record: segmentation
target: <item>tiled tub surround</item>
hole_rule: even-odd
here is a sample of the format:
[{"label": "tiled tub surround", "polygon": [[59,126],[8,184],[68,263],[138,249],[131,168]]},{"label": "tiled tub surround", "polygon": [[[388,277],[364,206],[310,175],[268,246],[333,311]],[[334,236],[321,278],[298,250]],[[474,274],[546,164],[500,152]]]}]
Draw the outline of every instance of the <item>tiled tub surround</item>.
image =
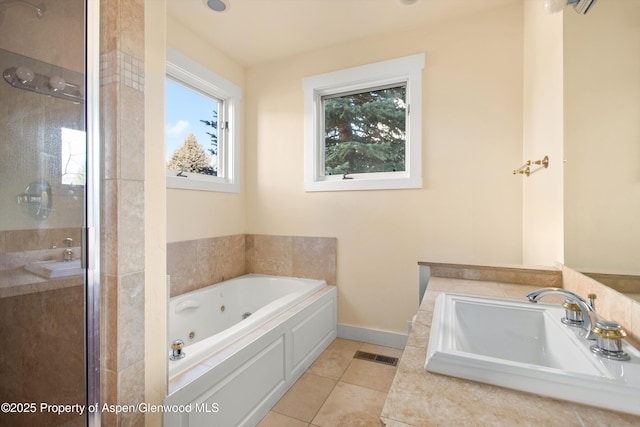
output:
[{"label": "tiled tub surround", "polygon": [[170,277],[170,296],[172,297],[192,291],[245,274],[246,269],[245,262],[245,235],[240,235],[226,236],[168,243],[167,248],[167,273]]},{"label": "tiled tub surround", "polygon": [[[502,426],[523,425],[602,426],[606,425],[625,426],[640,426],[640,417],[600,409],[462,379],[427,372],[424,368],[436,296],[443,292],[451,292],[482,296],[525,300],[525,294],[542,286],[505,283],[495,281],[434,277],[430,279],[381,415],[384,424],[391,427],[438,425],[483,425]],[[572,273],[563,269],[565,287],[573,290],[574,285]],[[634,316],[639,317],[637,307]],[[556,297],[549,297],[549,303]],[[598,301],[605,298],[604,293]]]},{"label": "tiled tub surround", "polygon": [[204,360],[188,370],[169,379],[169,395],[165,402],[169,404],[184,404],[190,402],[214,402],[227,408],[218,414],[195,414],[187,419],[165,414],[164,424],[192,426],[211,425],[211,421],[225,425],[255,425],[336,337],[337,310],[336,269],[336,238],[256,235],[233,235],[182,242],[168,243],[167,248],[167,269],[171,279],[171,297],[250,273],[306,278],[324,280],[329,285],[271,319],[267,319],[228,345],[214,351]]},{"label": "tiled tub surround", "polygon": [[306,278],[324,280],[330,285],[336,285],[336,254],[337,242],[336,238],[318,237],[280,236],[249,234],[244,234],[167,243],[167,273],[170,277],[171,287],[170,296],[175,296],[239,276],[250,273]]}]

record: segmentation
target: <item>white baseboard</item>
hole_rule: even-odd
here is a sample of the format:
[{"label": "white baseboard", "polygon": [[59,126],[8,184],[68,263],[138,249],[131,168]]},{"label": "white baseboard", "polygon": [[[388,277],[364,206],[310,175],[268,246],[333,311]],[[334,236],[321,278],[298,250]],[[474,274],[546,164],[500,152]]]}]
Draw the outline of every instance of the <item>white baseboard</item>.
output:
[{"label": "white baseboard", "polygon": [[403,349],[406,345],[408,335],[397,333],[365,328],[342,324],[337,324],[337,336],[341,338],[364,342],[371,344],[380,345],[394,348]]}]

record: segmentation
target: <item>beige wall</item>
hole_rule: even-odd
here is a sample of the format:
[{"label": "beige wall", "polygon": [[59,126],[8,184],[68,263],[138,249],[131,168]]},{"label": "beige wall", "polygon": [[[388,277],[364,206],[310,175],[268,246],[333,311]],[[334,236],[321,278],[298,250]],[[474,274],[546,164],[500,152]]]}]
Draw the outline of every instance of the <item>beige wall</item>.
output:
[{"label": "beige wall", "polygon": [[[248,69],[246,91],[246,232],[264,234],[328,236],[337,238],[337,284],[339,292],[339,323],[402,333],[418,307],[418,260],[451,261],[485,264],[521,263],[521,181],[511,175],[511,170],[520,164],[522,156],[522,81],[523,5],[513,5],[496,10],[339,46]],[[410,190],[304,193],[303,186],[303,104],[302,77],[420,52],[426,55],[423,85],[423,189]]]},{"label": "beige wall", "polygon": [[[241,192],[238,194],[171,189],[167,189],[167,242],[171,242],[245,233],[245,178],[241,171],[240,182]],[[186,27],[168,17],[167,24],[167,45],[208,68],[241,88],[243,92],[243,99],[241,105],[240,119],[244,124],[244,106],[246,97],[245,82],[245,70],[223,54],[204,42]],[[245,170],[243,163],[245,148],[244,126],[241,125],[240,137],[241,153],[241,170]]]},{"label": "beige wall", "polygon": [[640,173],[638,163],[640,159],[640,58],[640,28],[638,21],[640,14],[640,3],[636,0],[618,0],[599,3],[584,17],[567,14],[565,18],[565,99],[566,199],[566,265],[581,271],[640,275],[638,256],[640,252]]},{"label": "beige wall", "polygon": [[[524,120],[523,137],[523,163],[527,160],[539,160],[545,156],[549,156],[549,168],[540,169],[528,177],[519,174],[518,179],[522,181],[523,197],[523,265],[552,265],[556,262],[563,262],[564,255],[563,238],[563,58],[563,13],[549,14],[544,12],[541,2],[536,0],[525,0],[524,5],[524,79],[523,94],[524,98],[523,111]],[[571,9],[566,13],[575,14]]]},{"label": "beige wall", "polygon": [[[198,61],[243,88],[244,133],[242,137],[244,172],[241,195],[177,190],[167,190],[167,242],[173,242],[242,233],[336,237],[338,242],[337,283],[340,294],[339,323],[403,333],[418,304],[418,260],[488,264],[520,264],[522,255],[522,210],[521,181],[510,173],[522,160],[522,83],[523,6],[513,5],[497,10],[390,35],[373,38],[260,66],[245,71],[232,61],[199,40],[187,28],[169,19],[167,26],[167,45]],[[424,75],[423,169],[424,189],[416,190],[309,193],[303,192],[303,110],[302,77],[420,52],[427,54]]]}]

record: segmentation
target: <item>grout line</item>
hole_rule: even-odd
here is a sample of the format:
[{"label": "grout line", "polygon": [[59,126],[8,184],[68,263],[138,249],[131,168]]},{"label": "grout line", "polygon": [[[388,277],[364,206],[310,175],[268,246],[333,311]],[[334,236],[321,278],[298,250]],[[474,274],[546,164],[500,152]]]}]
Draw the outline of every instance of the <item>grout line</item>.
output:
[{"label": "grout line", "polygon": [[[353,357],[352,357],[346,369],[343,371],[331,390],[326,397],[316,412],[313,416],[309,425],[315,425],[321,427],[319,424],[315,424],[314,421],[325,404],[337,387],[338,383],[343,382],[342,379],[353,361]],[[363,343],[359,341],[344,339],[341,340],[351,341],[359,343],[358,348],[354,351],[354,355],[363,345]],[[322,352],[320,356],[321,356],[330,349],[328,348]],[[325,378],[329,378],[335,380],[334,378],[324,377]],[[307,369],[305,373],[309,370]],[[335,342],[335,340],[331,343]]]},{"label": "grout line", "polygon": [[[383,393],[388,396],[389,390],[383,392],[360,385],[356,384],[352,384],[343,380],[343,378],[351,366],[355,358],[352,356],[346,369],[343,371],[338,379],[309,372],[310,366],[302,375],[308,374],[336,381],[332,388],[316,411],[313,415],[310,422],[296,418],[288,414],[281,413],[271,409],[271,411],[287,417],[307,424],[308,427],[313,426],[323,427],[321,425],[314,423],[316,418],[328,400],[335,391],[336,387],[340,383],[360,387],[365,389]],[[358,348],[354,350],[354,354],[361,350],[365,343],[360,341],[341,338],[341,340],[358,343]],[[328,348],[323,351],[320,356],[321,356],[330,349]],[[392,367],[397,370],[397,366],[393,366]],[[384,366],[392,366],[389,365],[381,364]]]}]

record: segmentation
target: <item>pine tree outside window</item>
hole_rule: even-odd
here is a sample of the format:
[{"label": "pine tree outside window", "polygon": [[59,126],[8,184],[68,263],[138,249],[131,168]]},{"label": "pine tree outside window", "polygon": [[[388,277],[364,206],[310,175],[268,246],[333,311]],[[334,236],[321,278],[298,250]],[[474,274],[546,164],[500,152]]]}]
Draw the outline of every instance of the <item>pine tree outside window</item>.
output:
[{"label": "pine tree outside window", "polygon": [[370,190],[377,189],[418,188],[422,186],[421,169],[421,76],[425,56],[421,54],[305,78],[302,83],[305,94],[305,191]]},{"label": "pine tree outside window", "polygon": [[336,175],[405,171],[406,136],[406,84],[385,88],[381,88],[350,94],[345,94],[322,97],[323,104],[325,132],[324,139],[325,175]]}]

